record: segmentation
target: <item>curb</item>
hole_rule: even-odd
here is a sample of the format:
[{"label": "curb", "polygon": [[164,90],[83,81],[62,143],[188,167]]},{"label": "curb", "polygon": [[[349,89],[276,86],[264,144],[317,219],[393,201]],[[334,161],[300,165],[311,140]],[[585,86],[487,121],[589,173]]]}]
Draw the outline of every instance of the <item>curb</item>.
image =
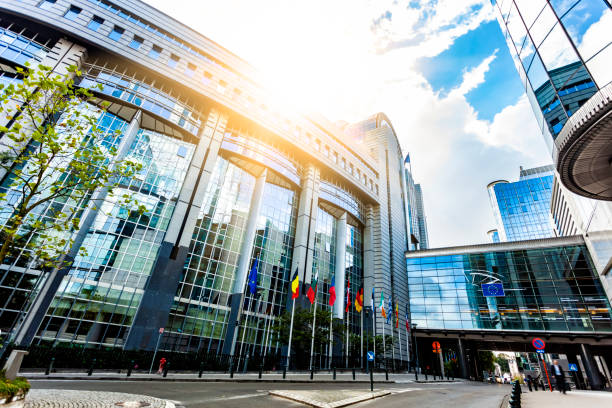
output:
[{"label": "curb", "polygon": [[[41,381],[50,380],[63,380],[86,381],[128,381],[173,382],[198,382],[217,383],[221,382],[226,383],[300,383],[357,384],[369,384],[370,380],[309,380],[287,379],[229,379],[217,378],[213,379],[197,378],[151,378],[147,377],[143,378],[131,377],[95,377],[97,376],[83,377],[51,376],[41,377],[35,377],[25,376],[29,380],[37,380]],[[374,382],[378,384],[384,383],[389,384],[397,383],[394,381],[390,381],[383,380]]]},{"label": "curb", "polygon": [[508,405],[510,394],[506,394],[502,399],[501,404],[500,402],[499,408],[506,408]]},{"label": "curb", "polygon": [[330,403],[323,402],[299,396],[291,392],[283,391],[273,391],[268,391],[268,394],[297,402],[318,408],[339,408],[344,407],[365,401],[383,397],[391,394],[391,391],[380,391],[367,393],[363,396],[354,397]]}]

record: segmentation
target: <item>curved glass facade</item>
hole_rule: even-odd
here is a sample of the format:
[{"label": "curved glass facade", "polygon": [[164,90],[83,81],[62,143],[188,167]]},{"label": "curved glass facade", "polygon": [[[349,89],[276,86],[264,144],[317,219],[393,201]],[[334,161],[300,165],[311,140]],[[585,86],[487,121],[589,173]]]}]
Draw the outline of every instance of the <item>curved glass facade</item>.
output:
[{"label": "curved glass facade", "polygon": [[[106,198],[83,244],[87,254],[77,256],[68,274],[61,284],[42,324],[39,333],[41,341],[68,341],[90,345],[121,346],[124,342],[156,259],[162,239],[168,227],[190,161],[194,151],[194,146],[151,131],[140,129],[129,149],[127,159],[140,163],[143,167],[135,178],[115,189],[115,196]],[[111,135],[115,130],[124,131],[127,123],[108,113],[104,113],[97,124]],[[129,194],[147,209],[142,215],[128,211],[116,199],[124,194]]]},{"label": "curved glass facade", "polygon": [[[581,245],[535,249],[501,251],[435,256],[407,257],[411,319],[422,329],[483,329],[606,332],[612,331],[612,318],[611,309],[586,247]],[[492,282],[502,283],[505,293],[503,297],[484,297],[481,284]]]},{"label": "curved glass facade", "polygon": [[499,1],[491,0],[497,10],[497,18],[506,37],[506,41],[535,113],[542,131],[546,129],[555,139],[570,116],[595,93],[612,81],[612,73],[609,68],[612,58],[612,41],[608,31],[612,23],[612,8],[607,0],[511,0]]}]

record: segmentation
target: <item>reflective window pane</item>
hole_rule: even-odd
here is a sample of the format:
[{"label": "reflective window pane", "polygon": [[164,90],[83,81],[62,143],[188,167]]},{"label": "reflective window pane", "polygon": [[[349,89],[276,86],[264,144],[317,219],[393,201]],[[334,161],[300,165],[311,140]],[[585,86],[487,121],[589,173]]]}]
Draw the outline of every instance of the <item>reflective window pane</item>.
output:
[{"label": "reflective window pane", "polygon": [[549,71],[558,68],[565,66],[574,62],[578,61],[578,57],[571,45],[561,26],[557,24],[546,38],[538,50],[545,66]]},{"label": "reflective window pane", "polygon": [[533,23],[536,19],[546,4],[546,0],[514,0],[528,29]]},{"label": "reflective window pane", "polygon": [[581,0],[549,0],[550,3],[556,13],[559,17],[563,16],[566,12],[580,1]]},{"label": "reflective window pane", "polygon": [[592,76],[599,88],[602,88],[612,81],[612,45],[611,44],[587,62],[587,67]]},{"label": "reflective window pane", "polygon": [[531,35],[533,43],[537,46],[539,46],[549,33],[555,24],[557,24],[558,20],[550,7],[546,6],[538,17],[535,23],[530,29],[529,31]]},{"label": "reflective window pane", "polygon": [[612,36],[610,32],[610,27],[612,27],[612,12],[603,0],[583,0],[568,12],[561,20],[565,27],[570,37],[584,60],[586,61],[612,41]]}]

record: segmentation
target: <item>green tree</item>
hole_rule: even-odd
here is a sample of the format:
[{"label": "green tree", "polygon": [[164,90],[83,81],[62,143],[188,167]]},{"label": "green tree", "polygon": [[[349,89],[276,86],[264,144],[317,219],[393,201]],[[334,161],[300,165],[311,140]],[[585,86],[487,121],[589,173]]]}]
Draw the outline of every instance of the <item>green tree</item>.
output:
[{"label": "green tree", "polygon": [[[7,119],[7,126],[0,126],[2,141],[0,148],[0,171],[4,176],[0,193],[0,264],[21,257],[34,261],[36,267],[44,269],[60,266],[66,254],[72,251],[75,242],[72,236],[80,228],[80,216],[88,205],[94,209],[102,203],[93,202],[92,193],[106,188],[108,197],[121,182],[129,181],[141,168],[140,164],[117,157],[116,143],[119,134],[109,135],[97,126],[97,120],[103,109],[90,104],[93,95],[91,91],[75,85],[73,78],[82,75],[75,66],[69,66],[67,75],[59,75],[46,66],[39,65],[35,68],[16,69],[21,80],[7,85],[0,84],[0,114]],[[145,209],[137,204],[127,193],[115,199],[128,209],[127,214],[142,213]]]},{"label": "green tree", "polygon": [[508,357],[503,354],[499,354],[495,359],[495,363],[499,365],[502,373],[509,373],[510,371],[509,363],[507,358]]},{"label": "green tree", "polygon": [[478,366],[481,370],[492,371],[493,371],[495,367],[494,366],[495,358],[494,354],[490,351],[484,351],[480,350],[477,355],[478,361]]}]

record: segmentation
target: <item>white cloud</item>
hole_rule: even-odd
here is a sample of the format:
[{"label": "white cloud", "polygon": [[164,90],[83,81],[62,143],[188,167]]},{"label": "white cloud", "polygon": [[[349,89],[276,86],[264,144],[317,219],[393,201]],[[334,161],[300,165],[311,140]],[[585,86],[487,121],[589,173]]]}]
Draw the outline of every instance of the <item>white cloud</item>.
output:
[{"label": "white cloud", "polygon": [[477,88],[480,85],[484,83],[485,79],[485,74],[489,71],[490,65],[495,59],[497,54],[498,50],[496,49],[493,54],[486,58],[477,66],[470,70],[464,72],[461,85],[450,92],[452,93],[456,93],[464,96],[470,91]]},{"label": "white cloud", "polygon": [[150,0],[149,2],[211,38],[250,62],[269,78],[276,91],[295,101],[295,105],[320,112],[332,120],[359,121],[381,110],[390,117],[405,152],[410,152],[415,178],[423,186],[431,243],[435,246],[456,245],[486,241],[486,231],[495,225],[485,187],[492,179],[518,177],[518,166],[544,165],[549,159],[529,106],[524,98],[496,115],[492,122],[481,120],[465,98],[466,93],[482,84],[496,53],[492,54],[474,68],[464,71],[462,84],[445,96],[434,91],[423,76],[414,69],[415,60],[424,56],[434,56],[451,46],[455,39],[491,18],[491,3],[478,0],[447,0],[425,1],[420,9],[406,9],[407,2],[352,0],[298,2],[281,0],[262,0],[255,2],[244,0],[183,0],[181,4]]}]

